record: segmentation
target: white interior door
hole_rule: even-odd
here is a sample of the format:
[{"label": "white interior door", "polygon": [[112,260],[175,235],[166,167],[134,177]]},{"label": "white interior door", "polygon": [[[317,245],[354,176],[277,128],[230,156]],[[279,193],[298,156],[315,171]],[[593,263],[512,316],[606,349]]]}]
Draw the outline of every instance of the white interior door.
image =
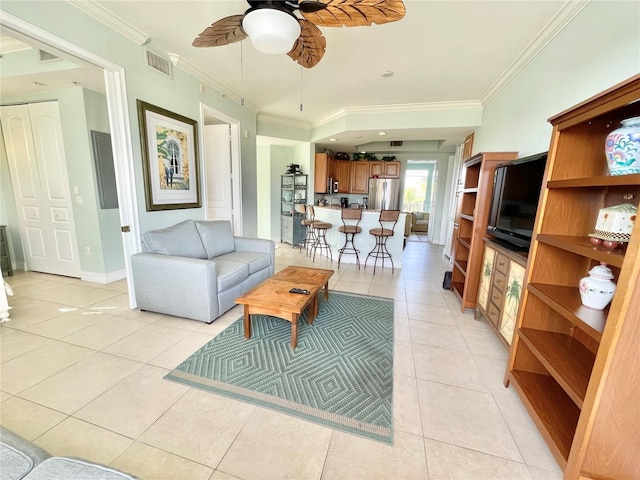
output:
[{"label": "white interior door", "polygon": [[206,176],[207,207],[207,220],[230,220],[233,226],[233,208],[232,189],[230,125],[225,124],[219,125],[208,125],[204,126],[205,146],[205,157],[204,161]]},{"label": "white interior door", "polygon": [[75,227],[58,106],[57,102],[45,102],[33,104],[2,107],[0,115],[19,220],[20,235],[25,252],[27,266],[29,270],[75,277],[81,277],[81,272]]}]

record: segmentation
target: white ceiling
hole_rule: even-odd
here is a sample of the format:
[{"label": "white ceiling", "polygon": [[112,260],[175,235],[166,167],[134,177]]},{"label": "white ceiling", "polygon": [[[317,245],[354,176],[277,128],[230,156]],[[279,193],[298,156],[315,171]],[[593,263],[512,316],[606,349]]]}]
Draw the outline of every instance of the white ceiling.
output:
[{"label": "white ceiling", "polygon": [[[476,101],[485,102],[560,29],[584,1],[507,0],[503,1],[453,1],[405,0],[406,17],[398,22],[367,27],[339,28],[320,27],[327,41],[326,55],[313,69],[303,69],[286,55],[270,56],[257,52],[248,41],[242,42],[242,69],[240,43],[210,48],[191,47],[192,40],[210,24],[226,16],[243,13],[249,6],[244,0],[193,0],[149,2],[145,0],[83,2],[91,12],[109,20],[110,24],[120,24],[150,39],[149,48],[170,52],[179,67],[195,68],[233,98],[243,97],[248,108],[256,109],[262,115],[314,127],[351,109],[374,107],[400,108],[407,112],[415,104]],[[384,140],[436,140],[449,151],[454,143],[461,141],[472,128],[439,129],[421,128],[410,130],[391,130]],[[354,151],[356,145],[381,141],[377,130],[350,131],[339,134],[337,144],[329,144],[326,138],[317,142],[336,150]],[[394,72],[390,78],[381,76],[386,71]]]}]

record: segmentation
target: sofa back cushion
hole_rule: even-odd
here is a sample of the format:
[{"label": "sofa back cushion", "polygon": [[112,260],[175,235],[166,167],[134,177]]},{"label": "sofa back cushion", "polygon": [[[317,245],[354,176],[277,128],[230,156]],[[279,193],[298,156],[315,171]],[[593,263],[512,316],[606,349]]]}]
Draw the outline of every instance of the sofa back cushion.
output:
[{"label": "sofa back cushion", "polygon": [[199,221],[195,222],[196,226],[209,259],[235,251],[235,243],[230,222],[225,220],[219,220],[217,221]]},{"label": "sofa back cushion", "polygon": [[207,253],[204,247],[194,221],[192,220],[187,220],[172,226],[164,229],[149,231],[143,235],[143,239],[150,252],[176,256],[204,259],[207,259]]}]

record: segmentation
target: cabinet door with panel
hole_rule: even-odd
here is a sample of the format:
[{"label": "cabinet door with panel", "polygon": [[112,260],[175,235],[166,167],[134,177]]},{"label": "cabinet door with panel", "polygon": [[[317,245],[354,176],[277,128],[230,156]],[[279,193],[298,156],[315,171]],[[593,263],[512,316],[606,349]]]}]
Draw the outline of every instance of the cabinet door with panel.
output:
[{"label": "cabinet door with panel", "polygon": [[494,329],[503,343],[507,347],[511,344],[515,322],[519,308],[526,263],[526,254],[522,252],[516,252],[509,250],[485,237],[482,273],[478,294],[478,312],[484,317]]},{"label": "cabinet door with panel", "polygon": [[370,176],[370,167],[369,162],[353,161],[351,164],[351,178],[350,193],[359,194],[368,194],[368,183]]},{"label": "cabinet door with panel", "polygon": [[509,260],[508,267],[508,273],[503,298],[499,323],[499,332],[504,342],[511,345],[521,298],[524,281],[525,271],[525,266],[513,260]]},{"label": "cabinet door with panel", "polygon": [[351,164],[352,162],[348,160],[336,160],[335,163],[335,170],[334,185],[337,181],[338,187],[337,191],[332,192],[335,193],[341,193],[339,194],[349,193],[350,184]]},{"label": "cabinet door with panel", "polygon": [[334,165],[335,161],[332,156],[326,153],[316,153],[315,158],[314,185],[314,193],[330,193],[333,186],[329,184],[334,174]]},{"label": "cabinet door with panel", "polygon": [[389,162],[385,162],[384,169],[384,175],[389,178],[399,178],[400,176],[400,162],[391,161]]},{"label": "cabinet door with panel", "polygon": [[400,162],[394,161],[374,161],[370,163],[370,176],[375,177],[399,178],[400,174]]},{"label": "cabinet door with panel", "polygon": [[478,306],[481,310],[488,311],[489,295],[491,287],[491,279],[494,269],[495,249],[490,247],[489,245],[485,245],[482,267],[482,273],[480,281],[478,296]]}]

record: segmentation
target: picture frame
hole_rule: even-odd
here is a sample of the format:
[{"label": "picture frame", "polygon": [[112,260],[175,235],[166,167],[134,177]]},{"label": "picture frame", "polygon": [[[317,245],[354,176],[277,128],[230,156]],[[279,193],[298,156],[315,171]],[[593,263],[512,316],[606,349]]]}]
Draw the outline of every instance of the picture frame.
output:
[{"label": "picture frame", "polygon": [[197,128],[197,121],[137,99],[137,104],[145,188],[146,207],[147,211],[196,208],[201,208]]}]

